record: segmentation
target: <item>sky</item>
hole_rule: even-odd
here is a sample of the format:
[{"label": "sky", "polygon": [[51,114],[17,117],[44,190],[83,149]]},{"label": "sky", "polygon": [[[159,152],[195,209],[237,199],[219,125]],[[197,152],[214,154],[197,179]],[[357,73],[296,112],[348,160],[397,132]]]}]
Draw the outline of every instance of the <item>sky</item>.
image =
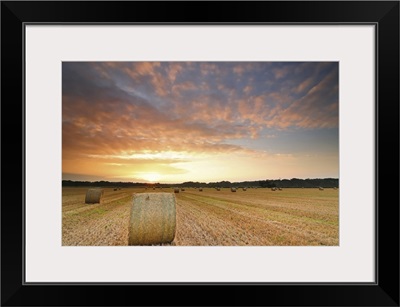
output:
[{"label": "sky", "polygon": [[304,178],[339,178],[339,113],[338,62],[62,62],[62,180],[180,183],[188,181],[204,182]]}]

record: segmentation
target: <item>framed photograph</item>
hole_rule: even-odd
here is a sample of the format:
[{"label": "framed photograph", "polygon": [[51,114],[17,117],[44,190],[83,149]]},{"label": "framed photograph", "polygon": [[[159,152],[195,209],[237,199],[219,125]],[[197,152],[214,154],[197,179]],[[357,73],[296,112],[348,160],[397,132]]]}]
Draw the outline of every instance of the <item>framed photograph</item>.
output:
[{"label": "framed photograph", "polygon": [[[2,44],[2,132],[1,305],[10,306],[240,305],[245,306],[399,306],[399,1],[332,2],[328,1],[193,2],[24,2],[2,1],[1,6]],[[177,291],[185,291],[193,300],[188,303]],[[156,291],[151,297],[143,290]],[[246,295],[231,295],[241,290]]]}]

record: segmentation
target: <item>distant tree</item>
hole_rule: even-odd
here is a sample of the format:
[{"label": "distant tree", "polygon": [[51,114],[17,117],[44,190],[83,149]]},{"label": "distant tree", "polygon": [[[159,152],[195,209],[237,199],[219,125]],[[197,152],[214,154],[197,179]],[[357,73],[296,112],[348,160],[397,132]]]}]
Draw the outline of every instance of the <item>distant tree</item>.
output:
[{"label": "distant tree", "polygon": [[[183,187],[221,187],[225,188],[236,187],[254,187],[254,186],[266,188],[280,187],[283,188],[312,188],[319,187],[328,188],[339,187],[339,179],[335,178],[317,178],[311,179],[309,178],[305,179],[291,178],[293,179],[266,180],[234,182],[227,181],[211,182],[207,183],[203,182],[194,182],[192,181],[174,184],[172,186]],[[159,187],[168,187],[172,184],[153,183],[123,182],[95,181],[94,182],[84,181],[62,180],[62,186],[67,187],[77,187],[81,186],[88,187],[113,187],[117,186],[126,188],[127,187],[146,187],[151,188],[156,186]]]}]

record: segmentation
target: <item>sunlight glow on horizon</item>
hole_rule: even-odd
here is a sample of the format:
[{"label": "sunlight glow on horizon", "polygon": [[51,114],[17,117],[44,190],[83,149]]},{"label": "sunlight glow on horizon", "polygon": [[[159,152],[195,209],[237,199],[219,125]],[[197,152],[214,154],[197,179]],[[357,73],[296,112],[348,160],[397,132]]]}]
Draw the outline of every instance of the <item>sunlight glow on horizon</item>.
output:
[{"label": "sunlight glow on horizon", "polygon": [[160,180],[162,176],[160,174],[156,173],[148,173],[141,175],[142,178],[147,181],[152,182],[156,182]]}]

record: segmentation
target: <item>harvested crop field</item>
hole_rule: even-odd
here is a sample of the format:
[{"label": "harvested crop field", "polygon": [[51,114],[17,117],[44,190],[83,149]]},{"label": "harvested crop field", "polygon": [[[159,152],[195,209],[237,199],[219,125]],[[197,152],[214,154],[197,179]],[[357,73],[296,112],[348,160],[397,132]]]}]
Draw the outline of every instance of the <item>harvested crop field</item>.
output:
[{"label": "harvested crop field", "polygon": [[[187,188],[179,193],[175,193],[173,188],[155,189],[150,192],[168,192],[175,194],[176,200],[176,233],[175,238],[171,245],[182,246],[295,246],[324,245],[333,246],[339,244],[339,190],[329,189],[284,189],[280,192],[262,188],[256,189],[248,188],[246,192],[239,188],[235,194],[228,188],[223,188],[219,191],[212,188],[203,188],[202,193],[193,188]],[[62,194],[62,246],[107,246],[128,245],[128,232],[131,202],[133,194],[149,192],[143,188],[124,188],[116,191],[112,188],[104,188],[104,193],[101,204],[85,204],[85,195],[88,188],[81,188],[63,187]]]}]

